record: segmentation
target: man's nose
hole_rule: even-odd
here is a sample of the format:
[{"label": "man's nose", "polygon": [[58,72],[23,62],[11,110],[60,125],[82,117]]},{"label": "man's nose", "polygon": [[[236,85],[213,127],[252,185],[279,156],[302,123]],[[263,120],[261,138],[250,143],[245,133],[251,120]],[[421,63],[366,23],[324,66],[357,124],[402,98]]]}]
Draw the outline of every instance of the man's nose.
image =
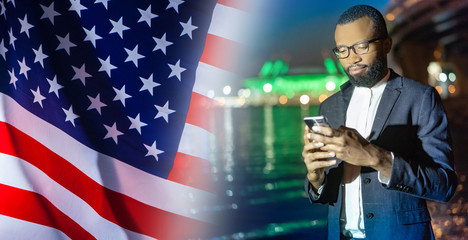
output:
[{"label": "man's nose", "polygon": [[349,55],[347,59],[346,60],[351,63],[353,64],[354,63],[360,62],[362,59],[361,55],[356,54],[354,50],[355,49],[350,49],[349,51]]}]

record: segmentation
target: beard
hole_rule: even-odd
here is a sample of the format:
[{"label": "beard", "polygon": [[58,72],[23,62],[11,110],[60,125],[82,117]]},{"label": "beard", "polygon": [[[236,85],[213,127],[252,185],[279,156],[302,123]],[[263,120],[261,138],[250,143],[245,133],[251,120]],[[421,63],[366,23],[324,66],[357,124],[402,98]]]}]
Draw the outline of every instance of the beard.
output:
[{"label": "beard", "polygon": [[[385,57],[381,56],[378,56],[375,61],[375,62],[370,65],[360,64],[355,64],[348,67],[345,71],[348,76],[351,83],[356,86],[361,87],[365,87],[369,88],[373,86],[383,78],[383,73],[386,66],[386,64]],[[368,71],[354,75],[349,74],[349,68],[353,66],[364,67],[368,67]]]}]

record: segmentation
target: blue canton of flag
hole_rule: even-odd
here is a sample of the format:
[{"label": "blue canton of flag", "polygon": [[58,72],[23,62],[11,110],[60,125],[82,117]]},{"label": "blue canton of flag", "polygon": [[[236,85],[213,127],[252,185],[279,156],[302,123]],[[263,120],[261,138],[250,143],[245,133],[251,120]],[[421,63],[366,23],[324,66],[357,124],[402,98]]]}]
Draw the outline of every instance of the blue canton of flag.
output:
[{"label": "blue canton of flag", "polygon": [[90,148],[120,160],[149,173],[166,178],[172,168],[189,105],[197,66],[202,52],[215,1],[207,0],[184,1],[180,0],[159,1],[139,0],[86,0],[54,1],[50,0],[32,1],[5,0],[0,2],[0,91],[12,98],[24,108],[60,129]]}]

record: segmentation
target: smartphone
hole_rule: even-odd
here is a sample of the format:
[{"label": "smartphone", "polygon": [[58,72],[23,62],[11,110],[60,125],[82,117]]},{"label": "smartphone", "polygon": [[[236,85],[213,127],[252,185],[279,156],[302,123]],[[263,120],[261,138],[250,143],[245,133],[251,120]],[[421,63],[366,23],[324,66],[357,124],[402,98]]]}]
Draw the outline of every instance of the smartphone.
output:
[{"label": "smartphone", "polygon": [[[306,123],[310,130],[311,131],[312,127],[315,126],[331,127],[326,117],[321,115],[319,116],[304,117],[304,122]],[[329,160],[337,160],[337,163],[334,165],[332,166],[334,167],[338,166],[342,161],[342,160],[335,157],[331,157],[333,158],[329,158]]]},{"label": "smartphone", "polygon": [[330,126],[326,117],[321,115],[322,116],[318,116],[304,117],[304,121],[311,130],[313,126],[317,126],[330,127]]}]

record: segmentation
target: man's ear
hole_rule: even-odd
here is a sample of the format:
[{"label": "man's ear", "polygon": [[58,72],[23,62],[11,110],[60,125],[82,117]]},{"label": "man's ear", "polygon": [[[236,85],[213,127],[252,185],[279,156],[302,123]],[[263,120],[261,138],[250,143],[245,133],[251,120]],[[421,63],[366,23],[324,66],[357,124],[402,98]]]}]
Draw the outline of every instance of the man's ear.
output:
[{"label": "man's ear", "polygon": [[389,35],[384,41],[383,43],[384,51],[386,54],[390,53],[390,51],[392,47],[392,39]]}]

